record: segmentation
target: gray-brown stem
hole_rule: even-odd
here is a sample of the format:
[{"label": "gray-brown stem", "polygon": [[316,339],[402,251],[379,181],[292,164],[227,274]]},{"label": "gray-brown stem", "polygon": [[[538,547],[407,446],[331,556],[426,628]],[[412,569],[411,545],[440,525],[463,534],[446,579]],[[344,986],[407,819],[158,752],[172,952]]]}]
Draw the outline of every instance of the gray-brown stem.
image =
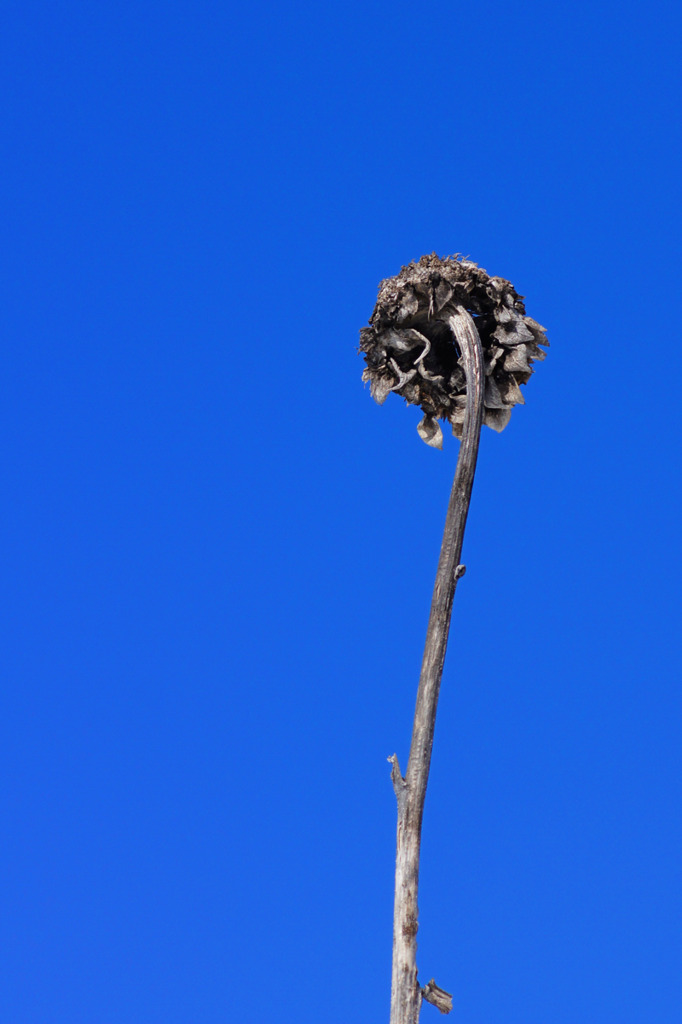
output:
[{"label": "gray-brown stem", "polygon": [[[453,599],[458,579],[464,574],[464,567],[459,564],[477,458],[483,411],[484,373],[481,343],[473,320],[462,307],[452,307],[447,313],[447,319],[461,353],[467,381],[467,405],[462,439],[449,503],[431,607],[417,697],[410,753],[405,778],[401,775],[397,758],[393,754],[391,775],[398,804],[391,1009],[390,1024],[417,1024],[422,999],[443,992],[432,982],[422,991],[417,980],[418,883],[422,819],[431,758],[439,692],[448,638]],[[446,998],[428,998],[444,1012],[449,1012]]]}]

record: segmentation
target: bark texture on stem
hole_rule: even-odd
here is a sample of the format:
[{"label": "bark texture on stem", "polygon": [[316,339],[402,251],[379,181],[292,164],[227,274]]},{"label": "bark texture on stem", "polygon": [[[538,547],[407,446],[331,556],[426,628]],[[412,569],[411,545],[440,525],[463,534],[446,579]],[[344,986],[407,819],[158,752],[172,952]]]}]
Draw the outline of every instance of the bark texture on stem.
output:
[{"label": "bark texture on stem", "polygon": [[[427,991],[420,988],[417,977],[418,883],[422,819],[431,759],[438,699],[448,638],[453,599],[457,583],[465,568],[459,563],[476,465],[483,412],[484,370],[481,342],[474,321],[462,306],[453,306],[439,314],[449,325],[461,354],[466,379],[467,401],[462,437],[453,486],[450,497],[430,613],[417,697],[410,753],[405,778],[401,775],[397,758],[393,754],[391,774],[398,805],[391,1009],[390,1024],[417,1024],[422,1000]],[[441,990],[430,981],[428,995]],[[449,1012],[442,1000],[441,1012]]]}]

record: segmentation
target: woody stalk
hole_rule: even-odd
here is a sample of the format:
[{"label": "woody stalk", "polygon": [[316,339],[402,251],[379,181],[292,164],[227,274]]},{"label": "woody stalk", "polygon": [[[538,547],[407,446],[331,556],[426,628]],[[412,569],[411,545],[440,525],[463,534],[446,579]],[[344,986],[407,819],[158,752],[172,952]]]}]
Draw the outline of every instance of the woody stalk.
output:
[{"label": "woody stalk", "polygon": [[422,987],[417,976],[418,895],[422,822],[432,752],[437,708],[456,586],[466,570],[460,560],[475,471],[482,423],[500,433],[509,422],[514,405],[525,403],[520,387],[531,378],[533,362],[545,359],[546,329],[525,314],[523,299],[506,279],[490,276],[473,262],[455,256],[442,259],[433,254],[403,268],[397,276],[381,282],[377,302],[368,326],[360,331],[360,349],[367,363],[362,379],[369,382],[371,395],[381,406],[392,392],[422,409],[423,417],[417,428],[420,436],[430,447],[443,448],[442,421],[449,424],[460,445],[433,593],[418,689],[409,757],[404,776],[394,753],[389,759],[398,809],[390,1024],[417,1024],[423,999],[445,1013],[452,1011],[452,996],[432,980]]}]

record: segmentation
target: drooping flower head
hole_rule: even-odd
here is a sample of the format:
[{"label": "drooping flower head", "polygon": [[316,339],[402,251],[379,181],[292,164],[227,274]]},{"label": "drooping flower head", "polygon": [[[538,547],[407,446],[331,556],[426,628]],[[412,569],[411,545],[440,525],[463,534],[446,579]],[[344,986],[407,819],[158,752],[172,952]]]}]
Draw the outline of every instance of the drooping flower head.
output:
[{"label": "drooping flower head", "polygon": [[419,405],[425,414],[418,428],[421,437],[431,446],[442,447],[442,435],[437,419],[450,421],[454,435],[461,438],[466,404],[466,379],[457,344],[447,321],[454,307],[463,307],[472,315],[481,340],[486,376],[483,422],[498,432],[508,424],[514,404],[525,403],[519,386],[530,380],[533,361],[543,360],[547,354],[539,346],[548,346],[545,329],[526,314],[523,299],[506,279],[491,276],[472,262],[457,256],[440,258],[434,252],[402,268],[399,274],[380,283],[377,302],[368,326],[360,331],[360,350],[365,356],[364,381],[369,381],[372,397],[381,405],[392,391],[402,396],[408,404]]}]

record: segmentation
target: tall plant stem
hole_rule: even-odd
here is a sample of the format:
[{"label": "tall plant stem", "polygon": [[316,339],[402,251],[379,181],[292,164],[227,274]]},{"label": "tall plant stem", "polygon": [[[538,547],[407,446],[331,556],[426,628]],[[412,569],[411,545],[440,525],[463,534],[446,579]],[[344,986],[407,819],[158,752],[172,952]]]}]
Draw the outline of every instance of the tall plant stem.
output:
[{"label": "tall plant stem", "polygon": [[467,382],[467,404],[461,444],[449,503],[431,607],[417,697],[409,759],[405,778],[401,774],[396,754],[389,759],[393,765],[391,774],[398,805],[391,1009],[390,1024],[417,1024],[422,1000],[426,998],[447,1013],[452,1007],[451,997],[431,982],[422,990],[417,979],[418,886],[422,819],[432,751],[437,707],[456,585],[465,570],[459,563],[477,459],[483,411],[484,373],[481,343],[473,320],[462,307],[451,307],[446,318],[461,353]]}]

